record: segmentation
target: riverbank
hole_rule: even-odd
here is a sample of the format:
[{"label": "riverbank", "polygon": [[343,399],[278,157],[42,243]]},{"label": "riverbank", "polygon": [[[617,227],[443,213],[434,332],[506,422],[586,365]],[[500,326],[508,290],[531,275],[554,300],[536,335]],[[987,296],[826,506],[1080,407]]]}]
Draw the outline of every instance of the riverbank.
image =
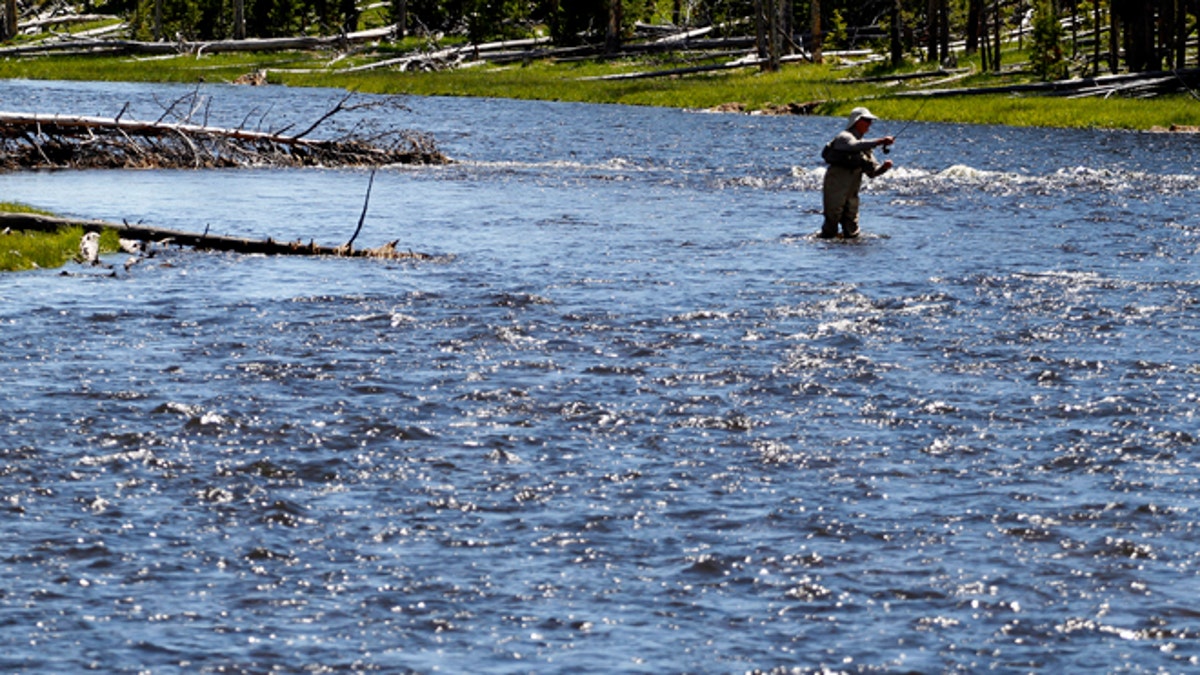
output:
[{"label": "riverbank", "polygon": [[[0,230],[0,272],[59,268],[77,256],[84,231],[82,226],[71,226],[54,232],[16,231]],[[29,213],[49,215],[46,211],[25,204],[9,202],[0,202],[0,212],[11,213]],[[106,231],[101,234],[100,249],[103,254],[119,250],[116,232]]]},{"label": "riverbank", "polygon": [[751,68],[634,79],[601,79],[628,73],[669,70],[683,62],[679,56],[658,55],[609,61],[588,60],[567,62],[533,61],[525,64],[489,65],[429,72],[399,72],[383,69],[346,72],[358,62],[352,57],[340,60],[334,69],[326,52],[285,52],[281,53],[192,55],[147,59],[112,56],[56,56],[0,61],[0,78],[161,82],[232,82],[249,73],[265,71],[267,84],[301,87],[329,87],[379,94],[508,98],[699,109],[737,110],[752,114],[799,107],[808,113],[839,116],[864,103],[886,119],[1041,127],[1143,130],[1194,128],[1200,125],[1200,102],[1187,95],[1166,95],[1148,99],[1115,96],[1074,98],[1033,93],[1002,93],[922,97],[911,95],[933,87],[971,89],[1028,84],[1035,78],[1018,67],[1000,74],[982,74],[970,59],[960,63],[961,75],[940,79],[888,79],[889,74],[909,76],[920,67],[912,66],[896,71],[866,65],[787,63],[778,72],[766,73]]}]

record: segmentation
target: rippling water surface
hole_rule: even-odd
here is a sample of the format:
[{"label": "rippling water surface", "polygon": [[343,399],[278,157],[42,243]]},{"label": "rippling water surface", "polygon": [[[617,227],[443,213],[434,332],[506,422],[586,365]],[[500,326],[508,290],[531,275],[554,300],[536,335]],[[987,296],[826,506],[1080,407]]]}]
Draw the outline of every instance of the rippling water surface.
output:
[{"label": "rippling water surface", "polygon": [[[78,266],[0,277],[0,572],[0,670],[36,672],[895,672],[1183,672],[1200,660],[1197,415],[1199,389],[1197,147],[1192,137],[913,124],[891,154],[899,166],[864,193],[864,239],[851,245],[817,241],[821,145],[841,127],[841,119],[753,117],[600,106],[479,100],[415,99],[391,123],[432,133],[456,165],[379,171],[360,245],[389,242],[442,256],[426,263],[291,259],[170,251],[110,277]],[[4,197],[75,215],[250,236],[343,243],[354,230],[367,185],[365,171],[67,172],[0,175]],[[150,116],[190,88],[10,82],[0,84],[0,108],[29,110]],[[321,116],[337,92],[213,87],[202,90],[208,121],[238,125],[253,109],[267,127]]]}]

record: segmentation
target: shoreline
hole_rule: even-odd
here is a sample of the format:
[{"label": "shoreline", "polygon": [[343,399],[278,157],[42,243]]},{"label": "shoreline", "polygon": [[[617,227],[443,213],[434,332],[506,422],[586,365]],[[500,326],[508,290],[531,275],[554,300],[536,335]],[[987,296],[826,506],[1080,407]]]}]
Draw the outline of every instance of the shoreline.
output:
[{"label": "shoreline", "polygon": [[[224,53],[200,56],[182,55],[149,60],[118,56],[50,56],[0,61],[0,78],[61,81],[107,81],[235,84],[253,72],[253,86],[326,87],[369,94],[520,99],[662,107],[744,114],[801,114],[841,116],[857,105],[868,105],[881,119],[1031,127],[1190,133],[1200,132],[1200,102],[1186,94],[1166,94],[1150,98],[1088,96],[1079,98],[1028,91],[1031,76],[1017,69],[998,74],[972,72],[955,80],[960,89],[928,93],[940,71],[912,67],[895,71],[879,71],[877,67],[829,64],[789,63],[774,73],[749,69],[637,79],[620,77],[647,68],[646,59],[573,62],[540,61],[514,65],[482,64],[474,67],[415,73],[379,69],[355,72],[329,70],[327,51],[294,51],[274,53]],[[1012,94],[991,91],[1011,86]]]}]

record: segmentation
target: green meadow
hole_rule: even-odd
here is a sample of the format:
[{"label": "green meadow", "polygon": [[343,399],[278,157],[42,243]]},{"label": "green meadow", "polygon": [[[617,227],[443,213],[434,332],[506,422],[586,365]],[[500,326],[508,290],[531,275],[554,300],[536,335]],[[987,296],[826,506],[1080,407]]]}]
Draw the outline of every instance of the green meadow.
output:
[{"label": "green meadow", "polygon": [[[867,75],[881,77],[891,71],[877,66],[853,66],[836,62],[824,64],[788,63],[775,73],[750,68],[642,79],[599,80],[602,76],[704,65],[706,61],[670,55],[631,59],[560,62],[542,61],[500,66],[487,65],[432,72],[400,72],[384,69],[346,73],[339,70],[365,62],[360,56],[335,60],[326,52],[291,52],[272,54],[183,55],[166,58],[135,58],[111,56],[14,58],[0,61],[0,78],[159,82],[229,82],[253,70],[266,69],[271,85],[334,87],[366,93],[511,98],[668,107],[696,109],[738,102],[749,112],[789,103],[816,103],[815,114],[842,115],[856,105],[868,104],[877,115],[891,119],[1049,127],[1145,130],[1175,126],[1200,126],[1200,101],[1184,94],[1145,99],[1114,97],[1069,98],[1036,94],[981,94],[925,98],[899,96],[919,88],[915,81],[867,83],[845,81]],[[1001,74],[975,74],[939,88],[980,88],[1035,82],[1033,75],[1018,69]],[[979,70],[976,59],[966,58],[959,65]],[[1019,63],[1024,54],[1013,51],[1006,62]],[[919,64],[908,64],[900,72],[920,70]]]}]

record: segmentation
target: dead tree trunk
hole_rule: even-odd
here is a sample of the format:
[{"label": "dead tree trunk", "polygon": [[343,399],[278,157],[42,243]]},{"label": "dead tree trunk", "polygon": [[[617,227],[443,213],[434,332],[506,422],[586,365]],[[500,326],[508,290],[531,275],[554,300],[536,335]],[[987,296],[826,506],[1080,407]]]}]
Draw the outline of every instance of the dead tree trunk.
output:
[{"label": "dead tree trunk", "polygon": [[248,166],[376,166],[389,164],[444,163],[450,161],[435,148],[431,139],[415,132],[395,131],[378,134],[373,138],[316,139],[307,137],[336,113],[355,108],[344,100],[309,128],[294,135],[191,124],[107,118],[26,113],[0,113],[0,169],[87,168],[210,168]]},{"label": "dead tree trunk", "polygon": [[244,40],[246,36],[245,9],[245,0],[234,0],[233,37],[236,40]]},{"label": "dead tree trunk", "polygon": [[16,0],[4,0],[4,12],[3,33],[0,37],[0,39],[9,40],[16,37],[18,29],[18,6]]},{"label": "dead tree trunk", "polygon": [[765,14],[767,11],[767,4],[770,0],[754,0],[756,52],[759,59],[766,60],[768,57],[768,44]]},{"label": "dead tree trunk", "polygon": [[318,245],[313,242],[282,242],[271,239],[259,240],[173,230],[142,225],[90,220],[78,220],[27,213],[0,213],[0,230],[7,229],[23,231],[55,232],[63,228],[78,226],[91,231],[107,229],[116,231],[121,238],[139,241],[190,247],[199,250],[234,252],[247,254],[356,257],[396,260],[432,260],[436,257],[429,254],[397,249],[398,240],[373,248],[354,249],[348,244],[337,246]]},{"label": "dead tree trunk", "polygon": [[780,66],[780,50],[781,46],[780,35],[780,18],[781,4],[780,0],[765,0],[765,6],[767,13],[765,24],[767,38],[766,42],[767,50],[767,61],[762,65],[763,70],[773,72],[778,71]]},{"label": "dead tree trunk", "polygon": [[811,20],[812,45],[810,50],[812,55],[812,62],[816,64],[823,64],[823,57],[822,53],[823,39],[820,0],[811,0],[811,12],[810,14]]},{"label": "dead tree trunk", "polygon": [[940,32],[939,21],[940,17],[938,0],[928,0],[926,7],[926,36],[927,56],[926,61],[934,63],[940,63],[940,58],[939,52],[940,44],[938,39]]},{"label": "dead tree trunk", "polygon": [[1000,72],[1001,68],[1001,63],[1002,33],[1003,23],[1000,0],[996,0],[994,4],[994,41],[992,67],[995,72]]},{"label": "dead tree trunk", "polygon": [[901,28],[902,14],[901,0],[894,0],[891,9],[891,18],[889,30],[890,52],[891,63],[893,68],[898,68],[902,65],[904,60]]},{"label": "dead tree trunk", "polygon": [[606,36],[606,51],[609,53],[615,53],[620,49],[622,41],[623,7],[622,0],[609,0],[609,17]]},{"label": "dead tree trunk", "polygon": [[1109,11],[1110,26],[1109,29],[1109,69],[1112,74],[1117,74],[1119,71],[1119,63],[1121,22],[1117,12],[1114,11],[1110,2]]},{"label": "dead tree trunk", "polygon": [[980,42],[979,39],[980,33],[981,11],[982,0],[968,0],[968,5],[965,44],[965,52],[968,54],[974,54],[978,51]]}]

